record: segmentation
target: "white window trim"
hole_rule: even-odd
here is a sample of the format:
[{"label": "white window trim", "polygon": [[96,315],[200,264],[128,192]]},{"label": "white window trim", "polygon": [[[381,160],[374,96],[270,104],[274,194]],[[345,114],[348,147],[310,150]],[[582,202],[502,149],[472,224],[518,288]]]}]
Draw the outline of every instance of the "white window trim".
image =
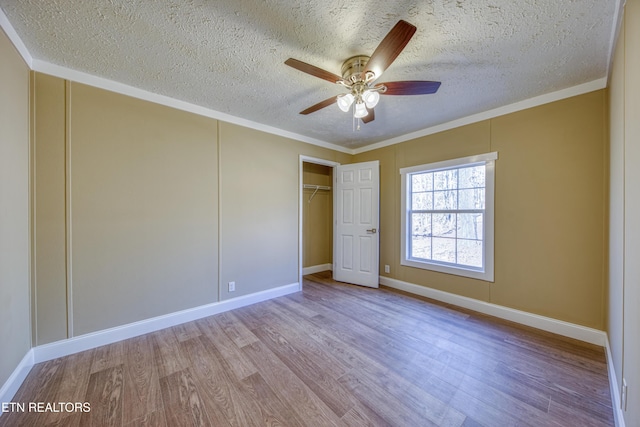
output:
[{"label": "white window trim", "polygon": [[[494,282],[494,246],[495,162],[498,157],[497,151],[484,154],[420,165],[400,169],[401,181],[401,265],[472,278],[490,282]],[[408,239],[407,226],[409,209],[407,203],[408,196],[407,175],[413,173],[427,171],[431,172],[471,165],[475,163],[484,164],[486,168],[485,177],[485,199],[483,261],[484,270],[468,269],[458,266],[451,266],[441,263],[408,259]]]}]

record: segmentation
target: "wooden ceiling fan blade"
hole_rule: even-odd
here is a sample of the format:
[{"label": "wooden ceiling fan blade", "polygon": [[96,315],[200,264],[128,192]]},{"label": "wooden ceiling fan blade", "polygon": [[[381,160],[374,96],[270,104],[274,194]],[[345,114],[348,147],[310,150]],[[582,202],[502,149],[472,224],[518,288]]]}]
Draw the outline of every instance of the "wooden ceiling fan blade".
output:
[{"label": "wooden ceiling fan blade", "polygon": [[436,93],[442,82],[432,81],[397,81],[395,82],[390,82],[382,83],[376,86],[385,86],[387,90],[380,92],[383,95],[414,95],[431,94]]},{"label": "wooden ceiling fan blade", "polygon": [[414,34],[416,30],[415,26],[401,19],[385,37],[374,51],[367,63],[365,71],[362,75],[364,80],[367,71],[373,72],[378,79],[382,74],[404,49]]},{"label": "wooden ceiling fan blade", "polygon": [[362,123],[368,123],[374,120],[375,118],[374,108],[367,108],[368,114],[360,119],[364,122]]},{"label": "wooden ceiling fan blade", "polygon": [[338,81],[342,81],[342,77],[307,63],[291,58],[290,58],[285,61],[285,64],[291,67],[303,72],[311,75],[328,81],[332,83],[337,83]]},{"label": "wooden ceiling fan blade", "polygon": [[329,98],[314,105],[300,112],[299,114],[306,115],[307,115],[314,112],[333,104],[336,102],[336,96],[332,96],[334,97]]}]

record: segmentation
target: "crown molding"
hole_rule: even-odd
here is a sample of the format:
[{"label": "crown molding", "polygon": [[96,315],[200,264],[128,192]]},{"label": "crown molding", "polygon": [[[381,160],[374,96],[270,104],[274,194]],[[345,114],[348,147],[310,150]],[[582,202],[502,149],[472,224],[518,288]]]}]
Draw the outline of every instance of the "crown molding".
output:
[{"label": "crown molding", "polygon": [[0,7],[0,26],[12,43],[18,52],[30,69],[33,69],[33,58],[30,53],[13,27],[5,14]]}]

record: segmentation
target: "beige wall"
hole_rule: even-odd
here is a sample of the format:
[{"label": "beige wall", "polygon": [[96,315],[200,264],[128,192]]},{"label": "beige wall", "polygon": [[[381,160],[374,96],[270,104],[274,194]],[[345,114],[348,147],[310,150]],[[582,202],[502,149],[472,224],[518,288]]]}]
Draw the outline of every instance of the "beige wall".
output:
[{"label": "beige wall", "polygon": [[217,160],[216,121],[210,119],[78,84],[72,84],[70,91],[71,253],[74,336],[217,301],[217,190]]},{"label": "beige wall", "polygon": [[491,120],[491,151],[498,151],[500,157],[496,164],[496,283],[491,286],[491,302],[602,330],[604,326],[605,254],[607,182],[606,154],[608,149],[605,131],[606,100],[604,91],[598,91]]},{"label": "beige wall", "polygon": [[[218,223],[217,121],[79,84],[35,73],[35,198],[37,205],[35,219],[37,345],[68,337],[67,322],[72,335],[79,335],[217,301],[218,297]],[[70,177],[65,185],[65,174]]]},{"label": "beige wall", "polygon": [[[604,329],[603,297],[605,290],[606,176],[606,102],[604,90],[560,101],[358,155],[356,161],[379,159],[381,163],[381,274],[392,278],[598,329]],[[500,153],[496,165],[495,244],[495,283],[428,271],[400,265],[400,181],[399,168],[493,151]],[[391,265],[391,274],[382,273],[385,264]]]},{"label": "beige wall", "polygon": [[[293,143],[282,142],[282,138],[227,123],[220,123],[221,155],[221,290],[222,300],[297,282],[298,267],[297,262],[297,197],[291,197],[297,193],[297,153],[292,149]],[[236,291],[232,293],[227,292],[230,280],[236,282]]]},{"label": "beige wall", "polygon": [[[328,264],[332,264],[333,260],[333,191],[306,189],[303,193],[303,262],[303,267],[310,267]],[[305,162],[303,166],[303,182],[307,184],[333,187],[332,178],[333,167]]]},{"label": "beige wall", "polygon": [[29,69],[15,50],[4,32],[0,29],[0,284],[0,389],[31,347],[30,312],[30,243],[29,222],[30,218],[29,191]]},{"label": "beige wall", "polygon": [[640,425],[640,357],[640,266],[638,262],[640,251],[640,192],[637,187],[640,182],[640,126],[640,57],[640,1],[628,1],[625,8],[624,19],[615,54],[610,92],[611,193],[610,208],[611,212],[610,239],[609,307],[608,332],[618,386],[618,390],[622,395],[622,380],[626,381],[628,387],[627,406],[623,414],[626,426]]},{"label": "beige wall", "polygon": [[[221,193],[220,197],[221,215],[221,300],[298,282],[299,184],[299,157],[303,155],[342,163],[346,163],[352,156],[235,125],[220,122]],[[228,281],[236,281],[236,292],[228,293]]]}]

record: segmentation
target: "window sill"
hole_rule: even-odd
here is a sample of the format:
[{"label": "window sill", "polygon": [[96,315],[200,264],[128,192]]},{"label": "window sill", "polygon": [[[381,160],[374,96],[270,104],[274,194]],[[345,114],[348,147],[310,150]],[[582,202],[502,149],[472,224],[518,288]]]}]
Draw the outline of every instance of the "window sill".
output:
[{"label": "window sill", "polygon": [[481,280],[494,283],[494,276],[493,271],[482,271],[470,269],[466,269],[461,267],[455,267],[442,264],[432,263],[423,261],[419,261],[403,259],[401,261],[401,265],[432,271],[444,273]]}]

